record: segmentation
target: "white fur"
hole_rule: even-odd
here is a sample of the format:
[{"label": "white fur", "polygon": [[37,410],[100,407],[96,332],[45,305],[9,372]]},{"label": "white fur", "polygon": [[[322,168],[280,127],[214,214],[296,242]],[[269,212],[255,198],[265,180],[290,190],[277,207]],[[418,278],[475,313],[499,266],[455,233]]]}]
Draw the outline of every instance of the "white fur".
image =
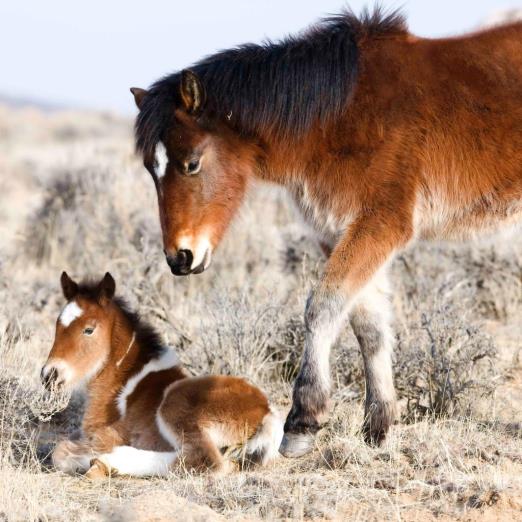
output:
[{"label": "white fur", "polygon": [[133,332],[133,334],[131,340],[127,349],[124,355],[116,362],[116,366],[119,367],[128,354],[130,350],[134,344],[136,337],[136,332]]},{"label": "white fur", "polygon": [[179,364],[179,359],[174,350],[167,348],[163,354],[159,357],[150,361],[144,365],[142,369],[128,380],[118,395],[116,401],[118,410],[123,418],[126,412],[127,402],[127,398],[133,393],[139,382],[149,374],[171,368]]},{"label": "white fur", "polygon": [[222,423],[216,423],[206,428],[206,433],[215,445],[220,449],[232,444],[236,441],[229,436],[229,430],[227,430],[227,426]]},{"label": "white fur", "polygon": [[[522,218],[522,203],[519,199],[506,203],[489,194],[482,195],[481,201],[464,201],[457,203],[451,203],[443,190],[430,188],[420,191],[417,195],[413,218],[415,238],[427,240],[460,241],[465,240],[482,240],[499,232],[510,228],[519,229]],[[459,187],[449,187],[452,191],[457,192]]]},{"label": "white fur", "polygon": [[246,454],[261,454],[261,464],[265,465],[279,456],[279,449],[284,434],[283,421],[278,412],[271,407],[269,413],[263,419],[260,427],[254,436],[246,443]]},{"label": "white fur", "polygon": [[329,359],[331,347],[335,342],[344,323],[346,314],[342,313],[340,317],[334,318],[330,321],[318,325],[306,338],[305,343],[305,349],[308,353],[307,359],[315,362],[317,370],[318,384],[323,390],[329,390],[331,381]]},{"label": "white fur", "polygon": [[[161,405],[156,414],[156,423],[158,430],[165,441],[171,445],[173,449],[178,450],[181,448],[182,443],[177,437],[163,418],[160,412]],[[167,387],[164,393],[164,398],[169,390],[171,386]]]},{"label": "white fur", "polygon": [[205,270],[210,265],[212,254],[212,249],[210,241],[207,235],[202,234],[197,238],[195,239],[191,236],[183,236],[179,238],[177,247],[180,251],[181,249],[190,250],[193,254],[193,260],[191,266],[192,270],[199,266],[203,262]]},{"label": "white fur", "polygon": [[72,322],[83,314],[83,311],[75,301],[70,301],[64,308],[59,316],[59,320],[64,327],[68,327]]},{"label": "white fur", "polygon": [[319,235],[320,239],[330,244],[335,244],[346,229],[354,220],[356,216],[352,212],[339,216],[334,213],[331,208],[325,208],[321,207],[311,194],[307,184],[302,180],[294,175],[294,181],[290,189],[300,214],[308,226],[312,228],[315,233]]},{"label": "white fur", "polygon": [[210,261],[211,244],[207,236],[203,236],[198,239],[195,250],[193,252],[193,261],[191,265],[191,269],[195,269],[197,267],[202,263],[205,262],[204,268],[207,268]]},{"label": "white fur", "polygon": [[358,313],[371,314],[373,321],[378,320],[378,325],[382,338],[382,342],[377,352],[370,356],[366,362],[370,374],[374,381],[374,386],[379,392],[379,398],[386,401],[393,401],[395,398],[392,369],[393,335],[391,328],[391,323],[392,317],[390,300],[388,296],[390,291],[388,279],[386,273],[387,267],[383,266],[377,273],[358,298],[357,304],[363,306],[364,311]]},{"label": "white fur", "polygon": [[165,176],[168,163],[168,159],[166,149],[163,143],[160,141],[157,145],[155,151],[155,173],[159,180]]},{"label": "white fur", "polygon": [[105,465],[123,475],[140,476],[140,477],[151,476],[163,476],[167,475],[171,467],[178,457],[177,451],[169,452],[158,452],[138,449],[130,446],[118,446],[109,453],[102,455],[98,457]]}]

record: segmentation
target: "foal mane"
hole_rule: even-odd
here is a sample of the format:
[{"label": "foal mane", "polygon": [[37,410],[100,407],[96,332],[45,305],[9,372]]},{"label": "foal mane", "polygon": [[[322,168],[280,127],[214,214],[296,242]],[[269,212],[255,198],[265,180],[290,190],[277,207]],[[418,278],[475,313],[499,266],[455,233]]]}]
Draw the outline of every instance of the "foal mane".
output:
[{"label": "foal mane", "polygon": [[[364,38],[376,38],[407,33],[406,21],[400,11],[385,12],[380,6],[371,12],[366,9],[358,18],[350,9],[329,17],[296,36],[289,36],[277,42],[267,41],[261,44],[246,44],[208,56],[191,67],[203,82],[207,98],[203,115],[210,124],[213,120],[226,121],[241,134],[270,134],[290,138],[300,136],[316,122],[325,123],[345,107],[356,81],[358,65],[358,42]],[[181,73],[176,71],[153,84],[143,102],[135,127],[137,150],[147,155],[153,154],[155,146],[165,135],[172,121],[174,108],[181,104],[179,88]]]},{"label": "foal mane", "polygon": [[[140,350],[139,359],[145,363],[160,356],[165,350],[165,346],[161,337],[157,331],[149,324],[141,318],[139,314],[131,309],[126,300],[117,296],[111,300],[129,322],[136,336],[135,341]],[[98,282],[84,281],[78,285],[78,295],[94,301],[98,300]]]}]

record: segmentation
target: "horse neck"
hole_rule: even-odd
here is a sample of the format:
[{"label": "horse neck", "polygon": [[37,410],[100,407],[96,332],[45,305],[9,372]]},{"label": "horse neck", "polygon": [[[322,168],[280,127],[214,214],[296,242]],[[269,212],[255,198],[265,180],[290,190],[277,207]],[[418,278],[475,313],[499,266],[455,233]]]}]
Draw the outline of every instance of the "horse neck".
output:
[{"label": "horse neck", "polygon": [[101,370],[90,382],[87,387],[87,405],[83,420],[83,430],[87,433],[112,423],[119,419],[120,415],[117,409],[116,400],[118,395],[130,377],[138,373],[145,363],[142,359],[136,329],[118,307],[114,304],[114,317],[111,335],[111,348],[106,364]]}]

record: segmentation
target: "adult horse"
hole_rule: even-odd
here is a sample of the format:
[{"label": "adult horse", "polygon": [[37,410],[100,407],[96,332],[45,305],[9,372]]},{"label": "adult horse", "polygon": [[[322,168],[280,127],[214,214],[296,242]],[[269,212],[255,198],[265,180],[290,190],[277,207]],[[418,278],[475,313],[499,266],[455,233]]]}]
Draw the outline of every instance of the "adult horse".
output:
[{"label": "adult horse", "polygon": [[148,90],[132,89],[139,112],[136,124],[136,144],[156,184],[166,260],[176,276],[202,272],[210,265],[211,255],[241,202],[251,178],[267,180],[286,187],[331,252],[319,285],[310,293],[305,312],[306,334],[304,352],[280,451],[287,456],[299,456],[309,451],[326,413],[330,389],[329,352],[347,316],[358,339],[365,364],[366,398],[363,432],[370,443],[382,441],[397,411],[391,364],[392,343],[386,269],[396,253],[418,239],[457,239],[483,234],[520,218],[522,211],[522,24],[518,23],[458,38],[432,40],[411,36],[400,13],[384,14],[379,10],[356,17],[351,12],[328,18],[301,35],[276,43],[250,44],[209,56],[189,69],[163,78]]}]

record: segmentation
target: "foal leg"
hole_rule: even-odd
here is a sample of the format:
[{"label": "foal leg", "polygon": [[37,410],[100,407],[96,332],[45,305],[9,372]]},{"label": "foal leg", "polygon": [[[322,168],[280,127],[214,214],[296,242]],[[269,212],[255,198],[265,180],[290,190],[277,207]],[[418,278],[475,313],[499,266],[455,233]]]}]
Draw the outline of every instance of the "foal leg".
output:
[{"label": "foal leg", "polygon": [[[299,373],[294,386],[293,403],[285,424],[285,434],[279,451],[286,457],[296,457],[306,454],[313,448],[314,438],[327,411],[330,388],[329,353],[347,314],[359,293],[369,284],[377,273],[391,258],[394,251],[402,247],[412,236],[411,215],[399,208],[393,198],[391,202],[385,202],[377,209],[362,216],[351,225],[332,253],[319,286],[309,297],[305,314],[306,331],[304,352]],[[377,366],[369,359],[371,370]],[[376,382],[377,377],[370,380],[371,385]]]},{"label": "foal leg", "polygon": [[99,472],[109,474],[112,472],[123,475],[140,477],[155,476],[166,476],[178,458],[178,451],[165,452],[161,452],[138,449],[130,446],[116,446],[111,452],[99,455],[93,462],[93,467],[97,471],[91,476],[98,478]]},{"label": "foal leg", "polygon": [[90,466],[90,462],[94,455],[89,445],[82,441],[63,440],[58,442],[52,453],[51,457],[54,468],[68,474],[82,473],[88,470]]},{"label": "foal leg", "polygon": [[378,444],[385,438],[386,434],[396,415],[396,403],[391,360],[393,344],[393,337],[390,326],[391,319],[388,284],[385,273],[381,272],[360,295],[350,314],[350,320],[352,328],[360,346],[365,368],[366,393],[365,406],[365,417],[363,427],[363,433],[366,441],[371,444]]},{"label": "foal leg", "polygon": [[230,472],[234,469],[234,465],[225,459],[212,439],[203,429],[184,437],[189,442],[183,446],[184,461],[187,468],[199,471],[205,471],[209,470],[216,474],[226,474]]}]

